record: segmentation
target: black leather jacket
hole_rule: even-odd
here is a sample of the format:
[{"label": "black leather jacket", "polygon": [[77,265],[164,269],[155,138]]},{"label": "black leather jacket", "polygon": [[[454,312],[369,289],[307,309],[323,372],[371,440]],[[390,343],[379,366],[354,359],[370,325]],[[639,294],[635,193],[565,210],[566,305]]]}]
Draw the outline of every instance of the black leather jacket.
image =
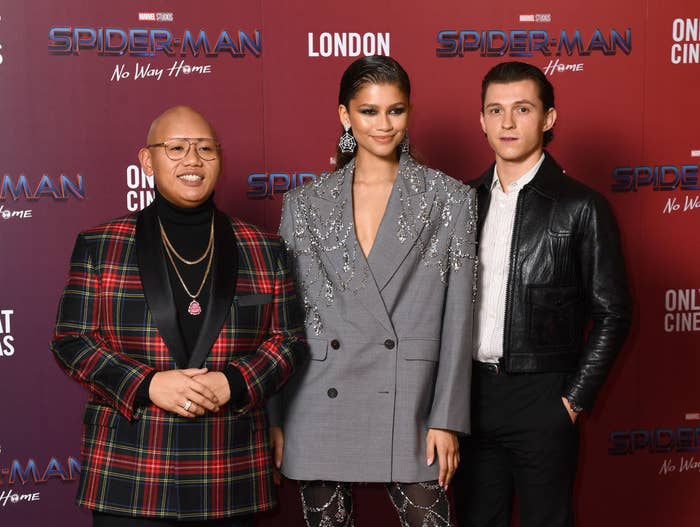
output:
[{"label": "black leather jacket", "polygon": [[[628,333],[631,315],[631,304],[616,222],[607,202],[600,194],[566,175],[549,154],[545,153],[545,159],[534,178],[521,190],[517,201],[512,239],[505,311],[503,368],[509,373],[540,372],[570,372],[569,381],[563,394],[576,408],[590,409],[601,386]],[[472,184],[478,191],[480,233],[488,210],[494,165]]]}]

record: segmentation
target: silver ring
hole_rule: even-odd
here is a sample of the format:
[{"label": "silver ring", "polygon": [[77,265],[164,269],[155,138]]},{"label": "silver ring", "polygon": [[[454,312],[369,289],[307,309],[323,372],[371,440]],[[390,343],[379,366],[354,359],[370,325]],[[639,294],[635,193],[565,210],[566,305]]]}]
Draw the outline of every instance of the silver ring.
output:
[{"label": "silver ring", "polygon": [[183,406],[183,409],[186,411],[188,411],[192,405],[194,403],[188,399]]}]

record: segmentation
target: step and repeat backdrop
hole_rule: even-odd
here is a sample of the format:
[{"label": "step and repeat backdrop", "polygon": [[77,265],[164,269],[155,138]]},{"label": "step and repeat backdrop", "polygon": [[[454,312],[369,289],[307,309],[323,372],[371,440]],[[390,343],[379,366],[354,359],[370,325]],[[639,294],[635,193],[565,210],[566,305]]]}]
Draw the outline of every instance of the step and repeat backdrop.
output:
[{"label": "step and repeat backdrop", "polygon": [[[137,156],[152,118],[173,104],[193,105],[213,122],[223,146],[224,172],[216,191],[217,205],[227,212],[276,231],[283,192],[328,173],[338,135],[337,94],[340,75],[351,61],[365,54],[389,54],[404,65],[413,82],[411,140],[428,164],[464,181],[477,177],[493,159],[479,125],[481,77],[501,60],[522,60],[540,66],[555,86],[559,117],[550,151],[568,173],[606,195],[619,220],[635,306],[633,330],[593,413],[582,420],[582,450],[576,494],[578,525],[696,526],[700,491],[700,209],[700,10],[695,0],[486,2],[326,1],[255,0],[244,2],[34,0],[23,2],[0,0],[0,526],[89,526],[90,515],[72,505],[80,470],[80,433],[85,392],[59,370],[47,348],[76,233],[88,227],[140,209],[153,199],[153,182],[138,166]],[[356,507],[359,525],[398,525],[382,486],[360,486]],[[286,481],[280,490],[280,508],[260,519],[259,526],[304,525],[294,484]]]}]

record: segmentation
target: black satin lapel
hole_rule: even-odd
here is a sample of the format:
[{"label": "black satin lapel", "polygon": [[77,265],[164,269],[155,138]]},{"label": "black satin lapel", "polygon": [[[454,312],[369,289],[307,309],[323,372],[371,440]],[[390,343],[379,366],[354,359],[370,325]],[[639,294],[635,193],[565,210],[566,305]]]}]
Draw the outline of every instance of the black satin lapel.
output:
[{"label": "black satin lapel", "polygon": [[183,368],[187,363],[187,354],[184,342],[180,331],[175,303],[171,288],[165,257],[159,232],[155,205],[151,205],[139,213],[136,226],[136,254],[143,288],[147,304],[155,324],[170,353],[179,368]]},{"label": "black satin lapel", "polygon": [[204,312],[204,319],[202,327],[188,364],[189,367],[202,367],[229,314],[234,297],[237,277],[238,260],[236,238],[230,220],[221,212],[215,209],[215,257],[212,267],[212,275],[209,286],[209,300]]}]

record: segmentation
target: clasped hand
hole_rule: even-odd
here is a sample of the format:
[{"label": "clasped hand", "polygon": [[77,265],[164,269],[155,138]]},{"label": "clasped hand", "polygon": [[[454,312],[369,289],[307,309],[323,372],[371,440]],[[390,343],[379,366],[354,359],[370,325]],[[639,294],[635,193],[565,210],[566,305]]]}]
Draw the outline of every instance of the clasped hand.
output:
[{"label": "clasped hand", "polygon": [[192,418],[203,415],[206,411],[218,412],[221,406],[227,403],[230,398],[230,389],[227,377],[221,372],[209,372],[207,368],[190,368],[164,371],[156,373],[152,378],[149,388],[149,399],[157,406],[164,410],[175,413],[184,417]]}]

